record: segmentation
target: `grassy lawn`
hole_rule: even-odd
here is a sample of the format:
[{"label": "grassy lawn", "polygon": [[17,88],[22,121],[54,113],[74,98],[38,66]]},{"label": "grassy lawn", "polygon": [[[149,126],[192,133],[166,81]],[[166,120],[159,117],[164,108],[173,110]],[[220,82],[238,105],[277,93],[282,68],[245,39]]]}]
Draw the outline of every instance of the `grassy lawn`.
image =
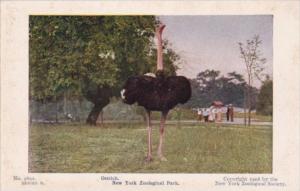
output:
[{"label": "grassy lawn", "polygon": [[[266,122],[272,122],[272,116],[268,115],[262,115],[255,113],[251,113],[251,119],[255,121]],[[234,117],[243,118],[244,118],[244,113],[236,113],[235,112]],[[223,117],[224,115],[224,119],[226,117],[224,113]]]},{"label": "grassy lawn", "polygon": [[184,125],[180,127],[173,125],[167,125],[164,150],[168,162],[160,162],[156,155],[156,150],[158,143],[158,132],[157,125],[154,126],[153,135],[154,161],[150,163],[144,163],[144,158],[146,154],[147,144],[147,138],[146,129],[144,124],[108,124],[103,127],[93,127],[76,124],[48,125],[35,124],[30,129],[29,156],[29,172],[90,173],[110,172],[155,173],[163,172],[168,173],[272,173],[272,127],[247,128],[242,126],[225,126],[205,125],[201,124],[192,126]]}]

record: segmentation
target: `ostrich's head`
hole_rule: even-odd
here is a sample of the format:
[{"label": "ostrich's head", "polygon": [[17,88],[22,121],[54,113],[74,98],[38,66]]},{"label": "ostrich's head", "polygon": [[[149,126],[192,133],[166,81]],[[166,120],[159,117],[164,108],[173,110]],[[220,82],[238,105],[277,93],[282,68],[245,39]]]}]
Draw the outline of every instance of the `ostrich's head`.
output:
[{"label": "ostrich's head", "polygon": [[124,94],[126,90],[124,89],[122,89],[120,93],[121,95],[122,100],[125,100],[125,95]]},{"label": "ostrich's head", "polygon": [[156,27],[156,33],[157,35],[161,35],[163,31],[166,26],[167,25],[161,23],[157,26]]},{"label": "ostrich's head", "polygon": [[121,95],[122,101],[127,104],[133,104],[135,101],[135,97],[132,92],[125,88],[123,89],[122,89],[120,93]]},{"label": "ostrich's head", "polygon": [[135,103],[138,98],[139,94],[139,90],[140,91],[138,87],[138,79],[134,77],[130,77],[126,82],[123,89],[122,89],[120,93],[121,93],[121,97],[124,103],[128,104],[132,104]]},{"label": "ostrich's head", "polygon": [[130,101],[128,98],[126,89],[124,89],[126,88],[122,89],[120,93],[121,95],[122,101],[127,104],[133,104],[134,102],[135,101]]}]

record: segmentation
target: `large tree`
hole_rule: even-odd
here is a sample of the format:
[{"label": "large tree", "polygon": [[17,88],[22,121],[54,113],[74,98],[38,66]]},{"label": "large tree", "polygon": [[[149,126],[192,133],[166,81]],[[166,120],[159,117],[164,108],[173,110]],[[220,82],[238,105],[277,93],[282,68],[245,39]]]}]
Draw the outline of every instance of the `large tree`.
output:
[{"label": "large tree", "polygon": [[244,97],[244,89],[246,86],[245,79],[244,81],[243,76],[235,72],[231,72],[224,76],[220,76],[220,71],[210,70],[206,70],[199,73],[196,79],[191,79],[192,93],[192,97],[190,101],[186,104],[191,107],[208,107],[213,101],[218,100],[222,101],[225,104],[233,104],[240,107],[243,105]]},{"label": "large tree", "polygon": [[246,67],[247,75],[247,89],[245,90],[246,100],[245,106],[248,110],[248,125],[252,124],[251,123],[251,109],[252,111],[251,102],[252,96],[251,87],[253,86],[253,82],[255,78],[259,80],[261,80],[262,76],[262,72],[264,69],[264,64],[266,63],[266,59],[264,58],[260,49],[261,47],[262,42],[257,34],[251,40],[247,40],[245,44],[239,42],[240,55]]},{"label": "large tree", "polygon": [[222,97],[222,101],[227,104],[233,104],[236,106],[241,106],[243,105],[244,95],[244,89],[246,84],[244,79],[242,75],[235,72],[231,72],[226,75],[228,76],[223,76],[219,79],[221,88],[220,86],[219,96]]},{"label": "large tree", "polygon": [[273,113],[273,82],[271,79],[267,78],[263,83],[263,84],[261,88],[258,96],[257,107],[257,113],[259,113],[265,115],[272,115]]},{"label": "large tree", "polygon": [[[155,65],[155,53],[153,43],[154,27],[158,20],[153,16],[45,16],[30,16],[30,32],[29,36],[30,56],[30,98],[38,101],[53,100],[61,99],[67,92],[72,95],[79,98],[83,97],[95,104],[86,121],[90,124],[95,125],[100,112],[109,102],[110,97],[118,94],[124,80],[129,76],[154,71]],[[172,74],[177,70],[173,63],[179,58],[169,47],[165,53],[167,64],[166,66]]]}]

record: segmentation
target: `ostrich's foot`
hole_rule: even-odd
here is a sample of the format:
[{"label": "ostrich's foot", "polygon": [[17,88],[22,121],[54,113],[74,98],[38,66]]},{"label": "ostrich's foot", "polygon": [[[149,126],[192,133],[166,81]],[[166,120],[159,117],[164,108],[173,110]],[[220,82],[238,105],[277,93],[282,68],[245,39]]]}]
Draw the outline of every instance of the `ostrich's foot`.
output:
[{"label": "ostrich's foot", "polygon": [[161,152],[158,152],[158,156],[161,162],[162,161],[168,161],[167,158],[165,158]]},{"label": "ostrich's foot", "polygon": [[152,157],[153,156],[146,156],[144,161],[147,163],[151,162],[153,160]]},{"label": "ostrich's foot", "polygon": [[159,156],[160,161],[166,162],[167,160],[168,162],[167,158],[166,158],[163,156]]}]

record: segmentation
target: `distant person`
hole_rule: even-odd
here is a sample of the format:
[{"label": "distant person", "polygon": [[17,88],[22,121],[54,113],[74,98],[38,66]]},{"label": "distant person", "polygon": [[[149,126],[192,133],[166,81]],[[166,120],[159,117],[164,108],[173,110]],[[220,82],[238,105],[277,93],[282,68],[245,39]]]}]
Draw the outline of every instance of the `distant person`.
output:
[{"label": "distant person", "polygon": [[216,120],[217,122],[221,122],[222,120],[222,110],[220,107],[216,109]]},{"label": "distant person", "polygon": [[216,114],[216,110],[212,105],[209,109],[209,113],[208,120],[210,122],[214,122],[215,120]]},{"label": "distant person", "polygon": [[231,104],[229,104],[227,108],[226,117],[227,115],[227,121],[231,120],[229,121],[233,122],[234,120],[234,112],[233,105]]},{"label": "distant person", "polygon": [[230,115],[230,119],[232,123],[234,120],[234,109],[232,105],[231,104],[229,115]]},{"label": "distant person", "polygon": [[209,115],[209,111],[206,107],[206,109],[204,109],[203,113],[204,121],[207,122],[208,122]]},{"label": "distant person", "polygon": [[229,105],[227,105],[226,118],[228,122],[230,118],[229,117],[229,112],[230,108],[229,110]]},{"label": "distant person", "polygon": [[198,120],[201,121],[202,121],[203,115],[202,109],[198,108],[197,110]]}]

